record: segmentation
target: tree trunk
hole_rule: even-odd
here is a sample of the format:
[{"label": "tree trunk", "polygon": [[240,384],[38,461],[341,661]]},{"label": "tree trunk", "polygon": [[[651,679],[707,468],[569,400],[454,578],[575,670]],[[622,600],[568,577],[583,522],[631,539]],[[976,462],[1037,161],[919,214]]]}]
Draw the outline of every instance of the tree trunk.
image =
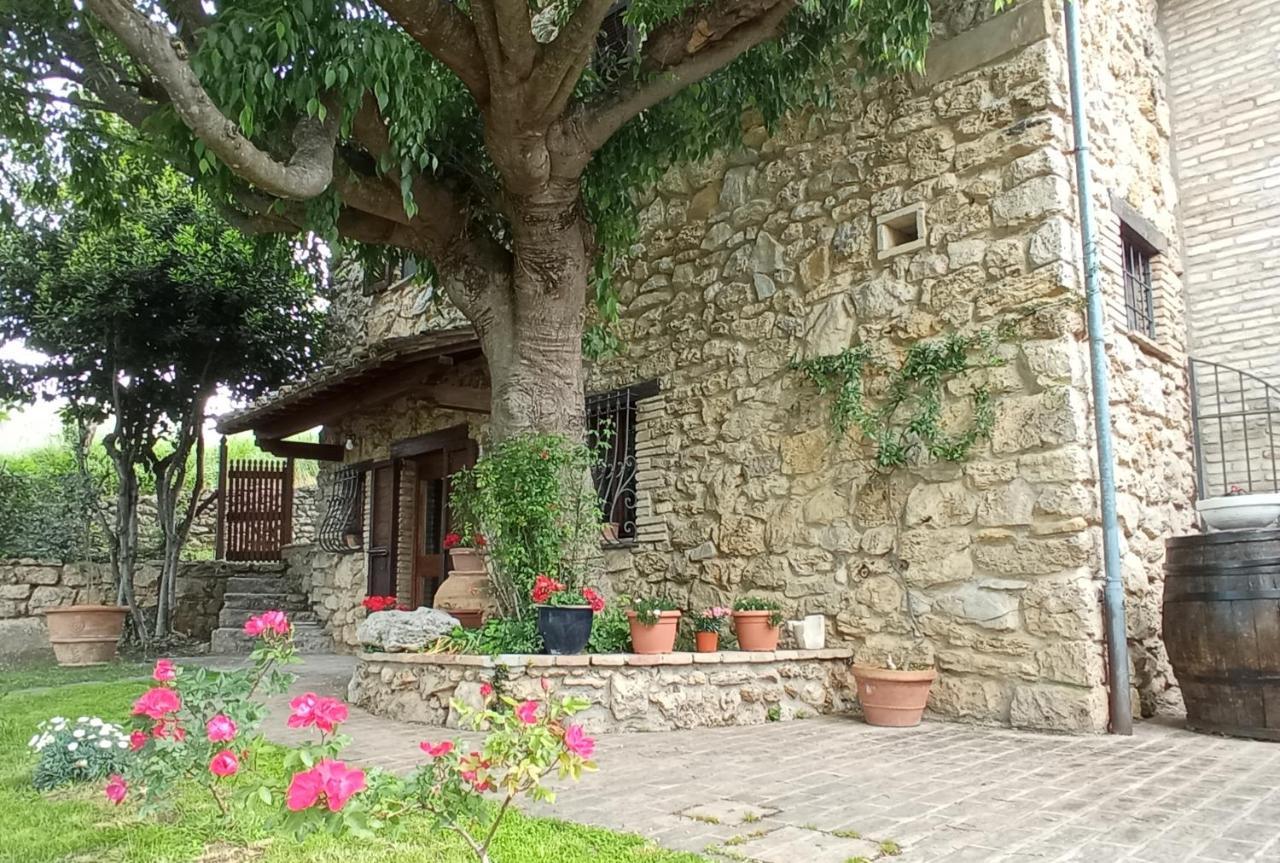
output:
[{"label": "tree trunk", "polygon": [[134,576],[136,565],[138,534],[138,508],[139,492],[137,476],[133,462],[123,454],[108,447],[116,470],[118,485],[114,523],[113,573],[117,586],[117,602],[127,606],[139,640],[146,645],[148,640],[147,629],[134,590]]},{"label": "tree trunk", "polygon": [[592,256],[587,239],[590,230],[581,217],[576,186],[553,190],[537,197],[517,200],[512,221],[514,258],[509,284],[492,288],[488,313],[473,317],[489,367],[492,391],[491,432],[496,440],[524,433],[560,434],[574,441],[582,440],[584,421],[582,335]]}]

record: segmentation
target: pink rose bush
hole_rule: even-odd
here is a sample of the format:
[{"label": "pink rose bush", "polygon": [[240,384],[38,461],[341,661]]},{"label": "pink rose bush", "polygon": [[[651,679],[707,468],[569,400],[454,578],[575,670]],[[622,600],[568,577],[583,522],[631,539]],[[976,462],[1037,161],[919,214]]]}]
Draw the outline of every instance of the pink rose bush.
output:
[{"label": "pink rose bush", "polygon": [[205,669],[183,670],[167,658],[157,661],[152,677],[156,684],[144,692],[133,704],[134,727],[124,743],[133,756],[128,770],[111,777],[105,790],[110,801],[120,804],[137,789],[145,809],[159,807],[171,798],[177,787],[193,781],[205,788],[225,816],[236,803],[227,785],[244,771],[264,744],[257,731],[265,712],[263,697],[284,692],[294,677],[280,669],[296,660],[290,622],[281,611],[267,611],[245,624],[258,633],[259,641],[251,654],[251,668],[217,672]]},{"label": "pink rose bush", "polygon": [[343,701],[308,691],[292,699],[281,725],[304,733],[307,741],[285,751],[283,760],[258,758],[266,745],[259,730],[265,713],[263,698],[285,692],[294,677],[279,669],[296,661],[291,626],[283,614],[266,612],[245,625],[259,634],[251,669],[223,672],[179,669],[171,663],[157,664],[156,683],[134,702],[135,729],[119,742],[133,754],[130,770],[110,776],[103,792],[117,806],[140,797],[144,808],[160,806],[182,786],[192,782],[206,789],[226,819],[261,808],[297,838],[317,830],[335,834],[406,829],[406,816],[424,815],[431,828],[461,835],[477,860],[491,863],[490,846],[505,815],[519,798],[552,803],[554,795],[545,782],[554,775],[575,780],[594,768],[595,741],[570,718],[590,705],[581,698],[554,699],[545,681],[537,698],[519,700],[497,692],[490,682],[481,687],[483,703],[478,709],[456,701],[452,706],[467,727],[487,734],[479,748],[463,750],[452,740],[420,742],[424,762],[408,777],[364,769],[340,758],[349,738],[339,732],[350,711]]}]

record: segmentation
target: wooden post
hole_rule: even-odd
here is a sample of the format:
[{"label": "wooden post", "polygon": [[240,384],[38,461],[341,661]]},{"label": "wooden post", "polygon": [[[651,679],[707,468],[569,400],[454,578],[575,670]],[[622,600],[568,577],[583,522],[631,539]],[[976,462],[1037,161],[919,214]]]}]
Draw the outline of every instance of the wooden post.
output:
[{"label": "wooden post", "polygon": [[282,504],[281,547],[291,544],[293,533],[292,526],[294,495],[294,471],[295,467],[294,458],[286,458],[282,490]]},{"label": "wooden post", "polygon": [[225,559],[226,545],[226,515],[228,452],[227,437],[223,435],[220,442],[219,455],[217,501],[217,514],[215,530],[215,557],[220,560]]}]

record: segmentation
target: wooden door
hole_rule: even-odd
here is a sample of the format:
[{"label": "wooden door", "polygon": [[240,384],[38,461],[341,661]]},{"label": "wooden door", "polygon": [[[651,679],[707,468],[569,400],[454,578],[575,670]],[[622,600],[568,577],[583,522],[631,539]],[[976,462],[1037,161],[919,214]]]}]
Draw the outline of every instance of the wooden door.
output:
[{"label": "wooden door", "polygon": [[439,447],[413,457],[416,469],[413,569],[411,599],[413,608],[432,604],[436,590],[447,575],[448,556],[442,542],[452,528],[448,502],[450,491],[450,479],[455,472],[474,464],[476,455],[474,442],[464,437],[444,443]]},{"label": "wooden door", "polygon": [[370,470],[370,513],[368,543],[367,547],[368,577],[367,591],[370,596],[397,595],[397,588],[395,568],[396,475],[395,467],[388,463],[376,466]]}]

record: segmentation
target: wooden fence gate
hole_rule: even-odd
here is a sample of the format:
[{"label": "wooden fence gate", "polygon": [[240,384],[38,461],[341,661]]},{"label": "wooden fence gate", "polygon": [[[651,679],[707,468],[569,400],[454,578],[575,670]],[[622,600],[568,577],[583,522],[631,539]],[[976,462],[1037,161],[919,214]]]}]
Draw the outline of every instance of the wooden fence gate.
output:
[{"label": "wooden fence gate", "polygon": [[294,460],[246,459],[227,460],[225,447],[220,458],[220,475],[218,499],[217,552],[218,559],[240,561],[280,561],[282,547],[292,542]]}]

